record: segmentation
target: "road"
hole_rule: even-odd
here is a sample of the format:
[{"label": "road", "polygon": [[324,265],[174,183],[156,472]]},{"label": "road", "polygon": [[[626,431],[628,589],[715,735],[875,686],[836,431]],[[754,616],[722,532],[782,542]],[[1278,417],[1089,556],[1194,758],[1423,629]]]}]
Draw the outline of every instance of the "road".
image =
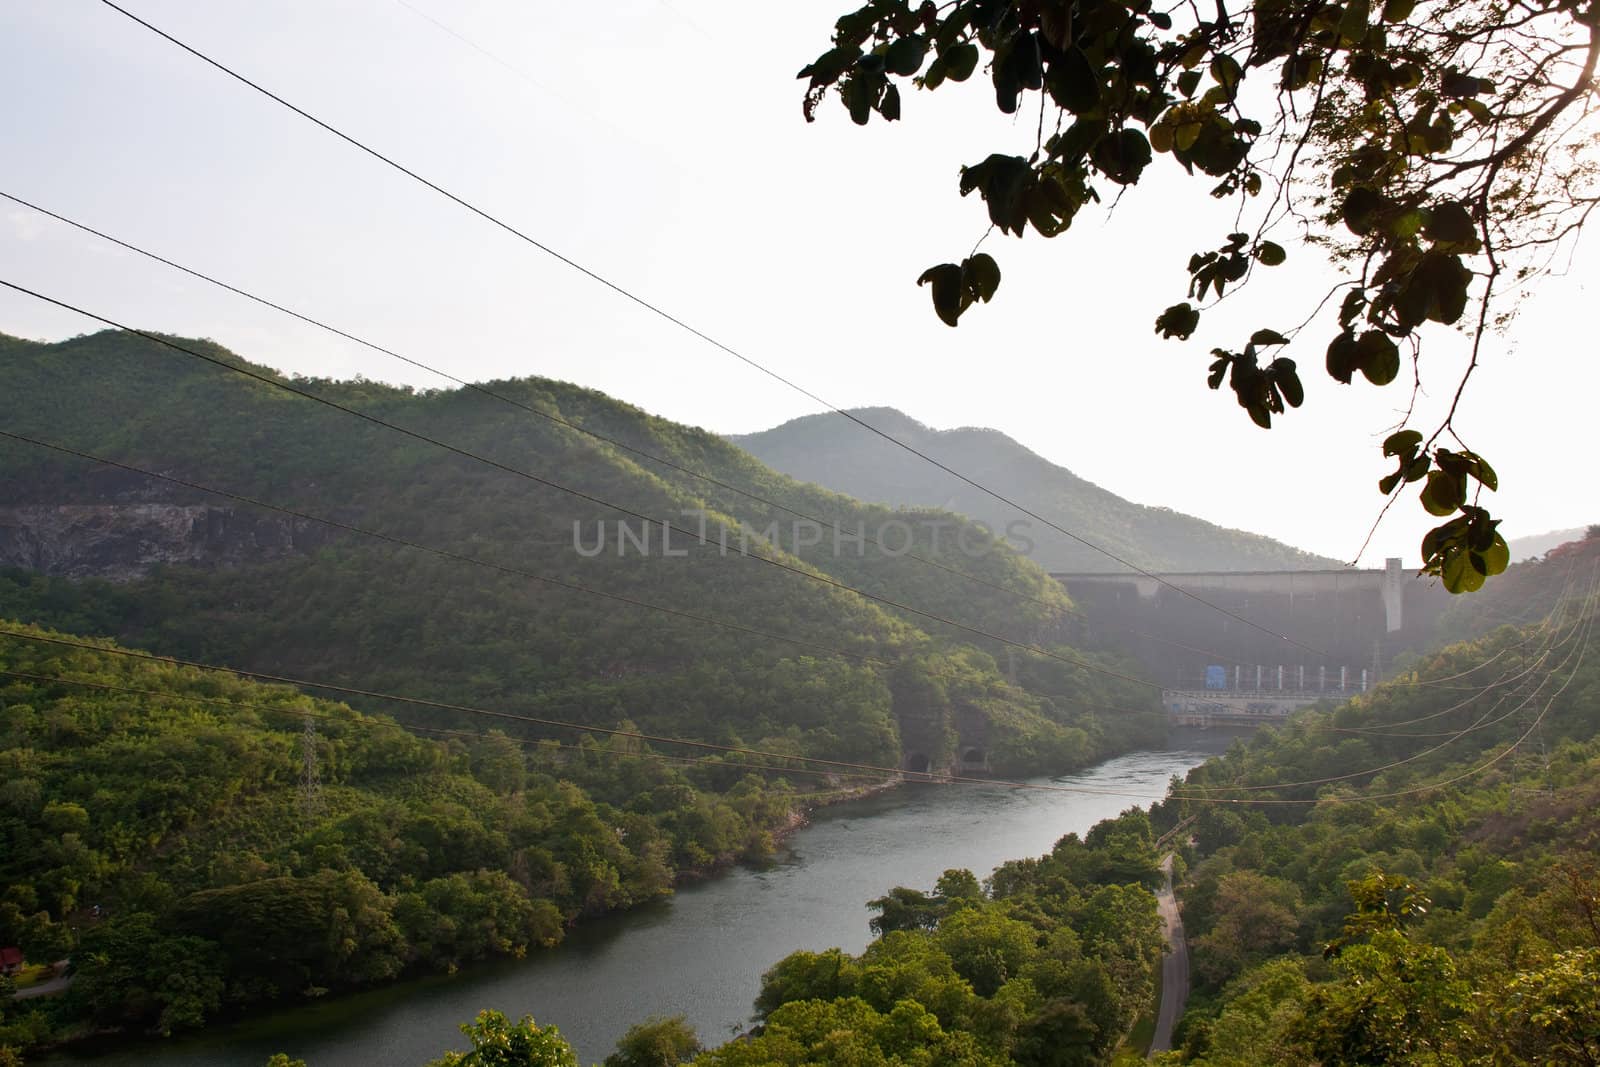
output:
[{"label": "road", "polygon": [[1161,864],[1165,877],[1165,884],[1158,894],[1158,910],[1165,924],[1168,950],[1163,959],[1163,976],[1160,1002],[1156,1025],[1149,1049],[1151,1054],[1170,1050],[1173,1031],[1184,1010],[1189,992],[1189,975],[1187,945],[1172,883],[1173,856],[1169,853]]},{"label": "road", "polygon": [[65,969],[67,961],[63,960],[54,965],[58,976],[52,978],[18,990],[13,995],[13,999],[18,1000],[30,999],[62,992],[72,984],[74,976],[63,976],[59,973]]}]

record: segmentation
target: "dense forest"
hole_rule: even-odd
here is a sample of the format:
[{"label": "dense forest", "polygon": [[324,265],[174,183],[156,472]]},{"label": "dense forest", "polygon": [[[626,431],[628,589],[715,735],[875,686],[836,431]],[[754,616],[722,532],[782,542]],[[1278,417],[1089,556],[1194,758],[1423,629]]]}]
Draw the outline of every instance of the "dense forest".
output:
[{"label": "dense forest", "polygon": [[[1036,512],[1045,518],[1139,566],[1156,571],[1218,571],[1320,569],[1339,567],[1338,561],[1308,553],[1258,534],[1227,528],[1167,508],[1133,503],[1050,462],[998,430],[973,428],[937,431],[890,407],[852,410],[852,415]],[[765,431],[730,438],[775,470],[861,499],[908,507],[943,507],[984,522],[998,532],[1015,529],[1014,541],[1039,566],[1054,572],[1105,572],[1124,569],[1112,559],[1035,521],[834,413],[802,417]]]},{"label": "dense forest", "polygon": [[858,957],[834,951],[794,953],[768,971],[756,1002],[761,1024],[754,1039],[729,1043],[694,1060],[705,1067],[749,1067],[824,1063],[985,1067],[1105,1063],[1136,1019],[1151,1009],[1163,940],[1153,892],[1161,880],[1149,818],[1135,810],[1096,825],[1084,839],[1068,834],[1046,856],[1003,863],[983,884],[968,870],[947,871],[930,893],[901,887],[870,904],[877,939]]},{"label": "dense forest", "polygon": [[[1154,1055],[1155,1063],[1226,1067],[1290,1064],[1508,1065],[1600,1064],[1600,659],[1590,654],[1600,583],[1600,535],[1510,571],[1510,580],[1457,623],[1478,636],[1437,650],[1368,695],[1303,713],[1281,730],[1264,730],[1193,772],[1147,815],[1138,809],[1063,840],[1046,857],[1003,864],[982,884],[968,871],[949,871],[929,893],[902,887],[871,903],[877,940],[862,954],[799,952],[777,963],[761,983],[754,1036],[703,1052],[678,1020],[651,1020],[629,1032],[607,1067],[671,1064],[1091,1065],[1129,1054],[1135,1019],[1149,1010],[1161,946],[1153,896],[1156,829],[1174,833],[1195,991],[1173,1052]],[[491,1015],[463,1028],[486,1062],[526,1065],[576,1064],[553,1031]],[[494,1059],[513,1035],[527,1055]]]},{"label": "dense forest", "polygon": [[[198,1026],[220,1013],[374,983],[408,971],[449,969],[486,956],[517,955],[557,944],[572,921],[668,894],[680,875],[773,853],[774,833],[829,790],[851,785],[748,756],[673,757],[629,736],[524,745],[497,731],[420,738],[391,719],[229,675],[112,653],[110,641],[83,648],[8,637],[0,643],[0,944],[20,946],[32,962],[72,958],[77,978],[65,996],[0,1004],[0,1046],[26,1047],[106,1027],[165,1033]],[[307,744],[315,751],[318,789],[310,795],[303,786]],[[29,638],[60,638],[47,631],[21,628]]]},{"label": "dense forest", "polygon": [[[680,1018],[646,1020],[627,1031],[604,1067],[668,1067],[686,1061],[701,1067],[810,1067],[814,1065],[859,1065],[863,1067],[1044,1067],[1103,1064],[1123,1045],[1131,1026],[1153,1008],[1163,941],[1152,888],[1162,880],[1149,817],[1137,809],[1098,824],[1083,838],[1067,834],[1047,855],[1004,863],[982,882],[969,870],[949,869],[926,891],[901,886],[868,905],[876,938],[859,956],[835,950],[794,952],[766,972],[755,1003],[757,1022],[749,1035],[707,1050]],[[499,1012],[488,1011],[461,1027],[471,1050],[447,1054],[427,1067],[577,1067],[578,1061],[555,1027],[541,1027],[531,1017],[514,1024]],[[305,1067],[277,1056],[267,1067]]]},{"label": "dense forest", "polygon": [[1456,624],[1482,635],[1420,660],[1414,671],[1340,707],[1306,713],[1196,770],[1154,814],[1159,827],[1193,816],[1188,885],[1181,887],[1196,993],[1167,1062],[1224,1067],[1267,1064],[1600,1064],[1600,673],[1600,655],[1593,645],[1599,536],[1512,569],[1504,582],[1464,609]]},{"label": "dense forest", "polygon": [[[947,513],[878,508],[780,476],[716,436],[656,419],[595,392],[536,378],[426,394],[367,382],[294,381],[293,386],[584,495],[574,495],[287,393],[131,333],[106,332],[51,345],[0,339],[0,420],[11,432],[400,539],[404,545],[292,518],[14,440],[0,438],[0,561],[0,614],[77,633],[107,635],[169,655],[358,688],[609,727],[626,718],[656,732],[898,766],[915,750],[933,767],[950,766],[962,746],[978,747],[1001,774],[1065,769],[1157,737],[1162,723],[1154,690],[1077,664],[1130,673],[1130,665],[1069,648],[1078,620],[1058,583],[971,524]],[[1048,647],[1057,658],[1037,655],[843,589],[845,584],[1003,638]],[[369,701],[368,708],[437,727],[478,725],[445,710]],[[836,550],[830,525],[817,544],[795,517],[722,486],[732,486],[837,525],[847,537]],[[861,531],[914,538],[921,559],[847,539]],[[223,363],[280,380],[208,342],[175,341]],[[673,521],[672,556],[638,515]],[[640,457],[642,451],[705,475],[715,484]],[[617,530],[619,522],[655,547],[646,554]]]}]

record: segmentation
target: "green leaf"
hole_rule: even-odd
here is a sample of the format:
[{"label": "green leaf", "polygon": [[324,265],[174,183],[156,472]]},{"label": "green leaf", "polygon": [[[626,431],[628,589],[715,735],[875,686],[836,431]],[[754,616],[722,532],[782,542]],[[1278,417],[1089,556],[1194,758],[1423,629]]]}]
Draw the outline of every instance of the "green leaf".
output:
[{"label": "green leaf", "polygon": [[1472,273],[1456,254],[1433,249],[1426,252],[1403,284],[1394,304],[1400,324],[1409,329],[1429,320],[1450,324],[1458,320],[1465,310]]},{"label": "green leaf", "polygon": [[1402,477],[1402,472],[1396,471],[1380,479],[1379,484],[1380,493],[1385,496],[1391,495],[1400,482]]},{"label": "green leaf", "polygon": [[1492,491],[1498,491],[1498,478],[1497,474],[1487,461],[1480,456],[1475,456],[1477,463],[1476,477],[1484,486]]},{"label": "green leaf", "polygon": [[1235,95],[1243,75],[1242,69],[1237,61],[1227,54],[1217,54],[1208,68],[1212,77],[1225,92],[1229,100]]},{"label": "green leaf", "polygon": [[946,66],[949,79],[956,82],[963,82],[969,78],[976,69],[980,56],[979,47],[971,42],[952,46],[943,53],[940,58]]},{"label": "green leaf", "polygon": [[1389,436],[1383,444],[1383,455],[1391,457],[1409,457],[1414,456],[1423,439],[1423,435],[1418,431],[1408,429],[1397,432]]},{"label": "green leaf", "polygon": [[1429,220],[1423,232],[1431,241],[1456,244],[1464,244],[1474,242],[1476,238],[1476,229],[1468,209],[1459,203],[1446,201],[1432,205]]},{"label": "green leaf", "polygon": [[1343,384],[1351,384],[1355,372],[1360,366],[1361,360],[1356,338],[1352,331],[1346,330],[1335,337],[1328,347],[1326,357],[1326,368],[1329,375]]},{"label": "green leaf", "polygon": [[1446,555],[1442,564],[1440,575],[1446,589],[1454,594],[1475,592],[1482,587],[1486,576],[1475,568],[1467,551],[1459,550]]},{"label": "green leaf", "polygon": [[1363,186],[1357,186],[1348,193],[1341,209],[1342,218],[1348,228],[1358,236],[1364,236],[1371,231],[1384,204],[1384,199],[1376,190]]},{"label": "green leaf", "polygon": [[877,96],[877,82],[881,80],[882,75],[871,75],[858,70],[848,81],[845,88],[845,101],[853,122],[858,125],[867,125]]},{"label": "green leaf", "polygon": [[1188,339],[1198,327],[1201,313],[1186,301],[1169,307],[1156,318],[1155,330],[1165,338]]},{"label": "green leaf", "polygon": [[988,253],[979,253],[963,261],[961,268],[961,285],[977,301],[988,302],[997,290],[1001,280],[1001,273],[995,260]]},{"label": "green leaf", "polygon": [[1417,0],[1386,0],[1382,10],[1381,20],[1390,23],[1398,23],[1403,22],[1410,17],[1416,5]]},{"label": "green leaf", "polygon": [[1141,173],[1152,159],[1151,145],[1141,132],[1131,128],[1124,128],[1111,136],[1103,139],[1096,145],[1092,153],[1093,163],[1108,177],[1119,184],[1127,185],[1137,182]]},{"label": "green leaf", "polygon": [[1207,380],[1209,388],[1215,390],[1219,388],[1225,377],[1231,364],[1231,358],[1221,355],[1209,368]]},{"label": "green leaf", "polygon": [[920,35],[912,34],[900,38],[890,45],[885,55],[886,69],[891,73],[901,76],[913,76],[919,71],[928,50],[928,40]]},{"label": "green leaf", "polygon": [[1496,532],[1492,546],[1482,554],[1482,560],[1485,565],[1483,571],[1486,576],[1493,576],[1504,572],[1508,567],[1510,560],[1509,548],[1502,536]]},{"label": "green leaf", "polygon": [[1457,511],[1465,501],[1465,486],[1460,480],[1441,470],[1436,470],[1429,474],[1420,498],[1425,510],[1436,516],[1447,516]]},{"label": "green leaf", "polygon": [[1370,0],[1350,0],[1340,20],[1338,31],[1343,40],[1353,43],[1360,42],[1366,34],[1370,21]]},{"label": "green leaf", "polygon": [[1177,76],[1177,86],[1185,98],[1192,98],[1197,88],[1202,75],[1198,70],[1185,70]]},{"label": "green leaf", "polygon": [[1290,408],[1299,408],[1304,400],[1304,389],[1298,375],[1295,361],[1281,356],[1269,366],[1269,372],[1274,383],[1281,392],[1284,400]]},{"label": "green leaf", "polygon": [[1101,94],[1101,80],[1099,72],[1092,66],[1082,50],[1075,46],[1067,49],[1060,59],[1052,64],[1049,81],[1049,90],[1053,100],[1060,106],[1070,112],[1076,114],[1091,110],[1098,104]]},{"label": "green leaf", "polygon": [[879,103],[878,110],[886,121],[895,121],[901,118],[901,98],[897,87],[891,84],[887,86]]},{"label": "green leaf", "polygon": [[861,49],[850,46],[842,46],[833,49],[819,57],[815,62],[802,69],[796,77],[801,78],[810,78],[812,87],[817,88],[831,83],[836,80],[862,56]]},{"label": "green leaf", "polygon": [[1257,346],[1265,346],[1284,345],[1289,343],[1289,339],[1277,331],[1270,329],[1264,328],[1256,331],[1251,335],[1250,343]]},{"label": "green leaf", "polygon": [[1380,330],[1370,330],[1363,333],[1357,343],[1357,355],[1362,373],[1375,386],[1385,386],[1395,380],[1399,373],[1401,362],[1398,349],[1393,340]]},{"label": "green leaf", "polygon": [[1262,241],[1256,248],[1256,257],[1262,265],[1270,267],[1281,265],[1286,259],[1286,252],[1281,246],[1271,241]]},{"label": "green leaf", "polygon": [[954,263],[945,263],[927,269],[918,279],[918,285],[930,284],[935,313],[948,326],[955,327],[963,308],[962,270]]},{"label": "green leaf", "polygon": [[1341,305],[1339,316],[1339,321],[1342,327],[1348,330],[1365,309],[1367,305],[1365,293],[1361,288],[1357,287],[1347,293]]}]

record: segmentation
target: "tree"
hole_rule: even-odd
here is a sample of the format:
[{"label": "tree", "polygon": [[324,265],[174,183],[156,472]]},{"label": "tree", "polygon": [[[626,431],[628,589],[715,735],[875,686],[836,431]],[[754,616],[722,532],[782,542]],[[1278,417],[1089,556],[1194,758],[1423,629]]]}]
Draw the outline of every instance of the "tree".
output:
[{"label": "tree", "polygon": [[[1242,6],[1152,5],[1151,0],[869,0],[837,21],[831,47],[802,70],[807,121],[832,90],[857,124],[902,117],[901,84],[929,90],[970,80],[985,59],[997,107],[1006,115],[1038,113],[1022,155],[1000,150],[961,168],[959,192],[983,198],[990,226],[1005,234],[1059,236],[1088,204],[1137,185],[1158,154],[1168,156],[1213,197],[1239,201],[1237,231],[1189,256],[1187,296],[1155,317],[1158,334],[1187,340],[1199,330],[1202,312],[1245,286],[1257,268],[1276,268],[1289,258],[1278,238],[1291,231],[1323,250],[1345,279],[1297,328],[1258,328],[1244,344],[1212,348],[1208,386],[1228,384],[1240,406],[1263,428],[1304,399],[1297,363],[1284,353],[1325,306],[1338,308],[1324,356],[1327,373],[1346,385],[1359,373],[1377,387],[1397,381],[1408,356],[1420,390],[1423,328],[1462,323],[1472,339],[1471,358],[1439,426],[1411,428],[1414,401],[1382,449],[1394,469],[1378,483],[1390,503],[1403,484],[1421,482],[1420,503],[1443,521],[1422,542],[1425,567],[1454,592],[1475,590],[1509,563],[1509,552],[1479,494],[1499,484],[1492,466],[1460,440],[1453,419],[1487,332],[1509,321],[1496,298],[1517,296],[1569,245],[1600,198],[1600,168],[1585,147],[1596,131],[1594,74],[1600,54],[1600,9],[1590,0],[1259,0]],[[975,250],[963,260],[933,265],[921,275],[940,319],[953,327],[970,307],[995,297],[1002,275],[993,256]]]},{"label": "tree", "polygon": [[479,1013],[474,1022],[462,1024],[460,1028],[473,1046],[469,1052],[449,1052],[425,1067],[578,1067],[577,1057],[555,1027],[538,1027],[532,1016],[525,1016],[515,1025],[500,1011],[486,1010]]},{"label": "tree", "polygon": [[1224,875],[1219,881],[1214,908],[1213,924],[1210,931],[1195,940],[1197,969],[1211,985],[1218,987],[1257,960],[1283,952],[1293,945],[1298,935],[1301,901],[1298,887],[1284,880],[1250,871],[1239,871]]},{"label": "tree", "polygon": [[604,1060],[604,1067],[670,1067],[690,1060],[703,1049],[697,1036],[682,1015],[663,1018],[656,1017],[631,1027],[618,1042],[616,1051]]}]

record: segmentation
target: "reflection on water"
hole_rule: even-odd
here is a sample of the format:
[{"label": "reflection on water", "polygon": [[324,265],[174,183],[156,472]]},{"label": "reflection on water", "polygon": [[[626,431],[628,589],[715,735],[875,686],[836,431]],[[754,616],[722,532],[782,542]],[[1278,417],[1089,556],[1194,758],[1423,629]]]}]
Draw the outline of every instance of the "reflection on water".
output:
[{"label": "reflection on water", "polygon": [[870,940],[865,902],[898,885],[928,888],[947,867],[967,867],[982,876],[1007,859],[1042,854],[1061,836],[1159,797],[1173,774],[1180,775],[1229,743],[1226,734],[1187,733],[1172,740],[1173,750],[1129,754],[1077,775],[1034,781],[1103,792],[1084,793],[977,786],[918,785],[824,810],[790,841],[781,860],[765,870],[738,869],[649,906],[575,929],[561,948],[525,959],[474,966],[455,976],[427,978],[292,1009],[161,1045],[140,1045],[50,1059],[50,1065],[198,1067],[260,1066],[277,1050],[306,1060],[310,1067],[415,1067],[462,1043],[456,1026],[487,1007],[557,1025],[587,1064],[603,1059],[629,1025],[651,1015],[684,1014],[708,1045],[746,1028],[761,972],[790,951],[838,946],[857,952]]}]

